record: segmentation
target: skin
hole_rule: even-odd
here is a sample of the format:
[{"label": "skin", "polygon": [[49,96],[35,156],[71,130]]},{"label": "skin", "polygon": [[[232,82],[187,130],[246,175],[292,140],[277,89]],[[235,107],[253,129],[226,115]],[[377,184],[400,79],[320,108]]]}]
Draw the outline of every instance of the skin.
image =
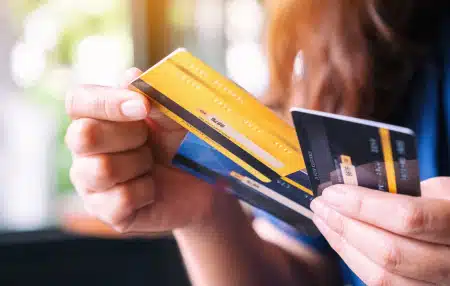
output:
[{"label": "skin", "polygon": [[[66,110],[73,121],[67,131],[66,142],[73,155],[71,179],[87,210],[119,232],[129,234],[144,234],[156,232],[172,231],[178,243],[192,281],[193,285],[332,285],[337,282],[336,269],[326,258],[299,244],[263,220],[250,221],[235,198],[225,193],[214,190],[207,184],[170,166],[170,162],[186,131],[152,107],[144,96],[126,89],[129,82],[141,73],[133,68],[128,72],[123,84],[116,88],[93,86],[82,86],[66,95]],[[323,195],[313,201],[314,221],[330,244],[355,272],[369,285],[450,285],[450,178],[436,178],[422,184],[423,197],[417,198],[387,194],[350,186],[334,186],[326,189]]]}]

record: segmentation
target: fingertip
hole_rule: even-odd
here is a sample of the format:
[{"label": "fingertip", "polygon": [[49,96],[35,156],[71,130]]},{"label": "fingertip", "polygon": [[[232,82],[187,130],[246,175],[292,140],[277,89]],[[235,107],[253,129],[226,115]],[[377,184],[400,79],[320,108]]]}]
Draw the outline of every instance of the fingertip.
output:
[{"label": "fingertip", "polygon": [[420,183],[421,195],[422,197],[435,198],[441,199],[444,198],[446,199],[450,199],[450,196],[448,192],[448,186],[450,186],[450,177],[434,177],[436,178],[432,178],[425,180]]},{"label": "fingertip", "polygon": [[142,73],[143,72],[139,69],[135,67],[134,67],[125,71],[124,77],[121,83],[120,82],[120,87],[127,88],[129,84],[130,84],[139,77]]},{"label": "fingertip", "polygon": [[131,77],[137,77],[141,75],[142,73],[142,72],[139,68],[133,67],[129,69],[125,72],[125,74],[126,76]]}]

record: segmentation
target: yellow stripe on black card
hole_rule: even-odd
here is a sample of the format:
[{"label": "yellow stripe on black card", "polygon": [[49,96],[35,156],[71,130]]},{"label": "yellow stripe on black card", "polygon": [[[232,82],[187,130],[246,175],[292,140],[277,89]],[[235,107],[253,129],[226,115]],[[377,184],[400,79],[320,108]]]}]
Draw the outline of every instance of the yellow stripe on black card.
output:
[{"label": "yellow stripe on black card", "polygon": [[381,142],[382,148],[385,164],[386,174],[389,192],[392,193],[397,193],[397,188],[395,170],[393,156],[392,147],[390,137],[390,132],[388,129],[380,128],[379,131]]}]

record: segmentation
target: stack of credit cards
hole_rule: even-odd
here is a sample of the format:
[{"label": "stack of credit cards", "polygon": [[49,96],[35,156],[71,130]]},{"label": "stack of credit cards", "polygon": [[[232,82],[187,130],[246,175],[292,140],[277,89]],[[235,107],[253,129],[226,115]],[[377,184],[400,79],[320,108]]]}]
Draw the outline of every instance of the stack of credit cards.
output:
[{"label": "stack of credit cards", "polygon": [[408,129],[345,117],[299,109],[291,110],[296,128],[289,125],[237,84],[223,76],[184,49],[177,49],[134,81],[129,87],[148,97],[157,108],[189,131],[173,160],[174,165],[208,182],[218,188],[229,192],[257,208],[267,212],[304,233],[314,235],[319,234],[311,220],[310,202],[330,184],[354,184],[382,191],[412,195],[420,195],[414,133]]}]

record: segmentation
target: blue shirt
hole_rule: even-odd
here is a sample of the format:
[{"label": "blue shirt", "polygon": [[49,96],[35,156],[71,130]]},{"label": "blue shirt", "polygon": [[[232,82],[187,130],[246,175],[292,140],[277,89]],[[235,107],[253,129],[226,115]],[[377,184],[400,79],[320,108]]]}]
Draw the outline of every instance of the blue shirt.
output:
[{"label": "blue shirt", "polygon": [[[450,30],[445,28],[450,26],[450,17],[444,21],[440,38],[436,47],[436,51],[423,67],[418,71],[411,82],[409,95],[399,111],[393,113],[397,114],[389,119],[389,123],[396,124],[411,128],[417,135],[418,152],[421,181],[438,176],[450,176],[449,164],[450,160],[450,109]],[[303,244],[307,244],[327,255],[336,255],[331,249],[323,237],[315,238],[301,236],[288,226],[269,215],[269,220]],[[351,285],[358,286],[364,284],[347,266],[340,258],[336,257],[340,265],[343,285]]]}]

